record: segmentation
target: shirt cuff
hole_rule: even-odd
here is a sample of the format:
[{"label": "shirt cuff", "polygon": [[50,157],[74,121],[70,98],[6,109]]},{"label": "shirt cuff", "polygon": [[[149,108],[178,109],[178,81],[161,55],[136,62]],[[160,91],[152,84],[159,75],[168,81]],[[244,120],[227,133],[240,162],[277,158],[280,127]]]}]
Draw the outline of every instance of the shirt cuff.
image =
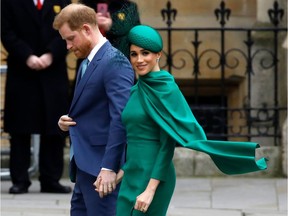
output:
[{"label": "shirt cuff", "polygon": [[114,170],[106,168],[101,168],[101,170],[112,171]]}]

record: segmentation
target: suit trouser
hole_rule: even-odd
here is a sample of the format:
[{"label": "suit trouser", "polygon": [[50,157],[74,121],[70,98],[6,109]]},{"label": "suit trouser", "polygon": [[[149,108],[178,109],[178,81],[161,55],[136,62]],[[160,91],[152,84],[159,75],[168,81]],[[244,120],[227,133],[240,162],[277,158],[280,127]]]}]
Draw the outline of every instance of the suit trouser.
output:
[{"label": "suit trouser", "polygon": [[[47,184],[54,183],[59,181],[62,175],[64,162],[63,155],[64,151],[65,139],[60,135],[41,135],[40,138],[39,163],[39,180],[41,184]],[[10,169],[11,179],[13,184],[22,184],[27,186],[31,184],[28,171],[30,165],[31,153],[30,149],[31,139],[31,134],[13,134],[12,132],[10,142]]]},{"label": "suit trouser", "polygon": [[116,216],[116,203],[119,190],[120,184],[117,185],[116,189],[110,194],[100,199],[98,192],[95,191],[93,184],[96,180],[96,177],[87,173],[77,169],[76,176],[76,180],[71,201],[71,210],[70,215],[73,216]]}]

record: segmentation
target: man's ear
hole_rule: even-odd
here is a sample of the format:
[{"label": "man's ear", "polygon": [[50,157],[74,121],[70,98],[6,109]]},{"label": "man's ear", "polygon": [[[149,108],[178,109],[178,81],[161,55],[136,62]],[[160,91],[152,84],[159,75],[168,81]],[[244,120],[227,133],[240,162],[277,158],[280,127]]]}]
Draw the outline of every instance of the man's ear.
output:
[{"label": "man's ear", "polygon": [[82,28],[83,34],[84,32],[87,36],[88,33],[88,36],[91,32],[91,29],[89,25],[87,24],[83,24]]}]

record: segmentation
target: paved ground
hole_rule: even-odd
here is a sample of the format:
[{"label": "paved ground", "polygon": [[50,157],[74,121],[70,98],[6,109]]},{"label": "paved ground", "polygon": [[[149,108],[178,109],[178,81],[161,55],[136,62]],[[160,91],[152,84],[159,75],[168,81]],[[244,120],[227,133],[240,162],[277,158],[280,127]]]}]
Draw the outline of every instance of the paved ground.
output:
[{"label": "paved ground", "polygon": [[[287,216],[287,179],[283,178],[242,178],[234,177],[232,178],[178,178],[175,192],[170,205],[169,211],[167,216]],[[8,194],[8,189],[11,184],[9,181],[1,181],[1,216],[69,216],[70,198],[71,194],[66,195],[56,194],[51,194],[39,193],[39,183],[34,180],[28,194],[18,195],[12,195]],[[67,180],[63,180],[62,183],[73,185]]]}]

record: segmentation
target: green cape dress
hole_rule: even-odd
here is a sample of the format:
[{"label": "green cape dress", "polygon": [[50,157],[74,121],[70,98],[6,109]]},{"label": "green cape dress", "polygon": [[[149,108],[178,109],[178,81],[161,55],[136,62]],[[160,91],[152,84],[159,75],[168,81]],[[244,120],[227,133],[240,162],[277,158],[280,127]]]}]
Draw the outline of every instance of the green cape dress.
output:
[{"label": "green cape dress", "polygon": [[174,80],[174,77],[169,73],[165,71],[158,72],[152,72],[140,78],[138,84],[138,90],[140,93],[140,100],[145,110],[158,125],[164,130],[181,146],[208,154],[219,169],[224,173],[229,175],[234,174],[242,174],[267,169],[266,160],[268,159],[262,158],[256,161],[255,160],[255,149],[260,147],[259,144],[253,142],[221,141],[207,140],[205,133],[202,128],[198,123],[185,99]]},{"label": "green cape dress", "polygon": [[[216,141],[208,140],[202,128],[198,123],[185,99],[174,80],[173,76],[166,71],[162,71],[156,72],[151,72],[143,76],[140,76],[137,83],[131,90],[131,96],[122,114],[122,119],[126,128],[127,136],[127,147],[126,162],[123,168],[124,173],[117,201],[117,216],[142,215],[165,216],[174,190],[176,177],[174,167],[172,160],[176,144],[192,150],[200,151],[209,155],[217,166],[223,173],[230,174],[239,174],[257,171],[266,169],[266,164],[265,157],[255,162],[255,149],[259,147],[258,143],[248,142]],[[152,202],[146,214],[139,211],[133,210],[136,197],[144,191],[150,179],[150,178],[159,179],[160,183],[157,189]]]}]

